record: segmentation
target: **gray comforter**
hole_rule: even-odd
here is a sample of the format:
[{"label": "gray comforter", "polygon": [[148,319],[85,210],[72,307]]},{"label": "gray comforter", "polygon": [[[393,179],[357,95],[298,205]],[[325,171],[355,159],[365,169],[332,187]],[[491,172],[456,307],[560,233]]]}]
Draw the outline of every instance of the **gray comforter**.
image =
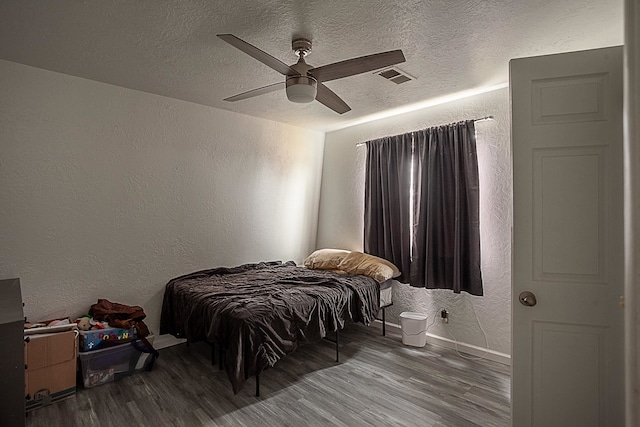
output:
[{"label": "gray comforter", "polygon": [[291,261],[284,263],[275,261],[243,265],[231,268],[224,267],[196,272],[173,279],[166,286],[161,317],[160,334],[169,334],[192,341],[205,340],[218,343],[225,349],[225,368],[235,393],[239,391],[246,379],[273,365],[285,355],[294,351],[300,343],[321,339],[328,333],[343,328],[346,320],[368,324],[373,321],[379,309],[379,284],[372,278],[298,267]]}]

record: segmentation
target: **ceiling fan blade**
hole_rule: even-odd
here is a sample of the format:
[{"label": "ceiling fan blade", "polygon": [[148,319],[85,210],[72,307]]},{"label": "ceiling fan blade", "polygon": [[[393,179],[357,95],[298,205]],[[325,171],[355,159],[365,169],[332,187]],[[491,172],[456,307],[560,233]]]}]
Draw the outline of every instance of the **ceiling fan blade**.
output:
[{"label": "ceiling fan blade", "polygon": [[336,94],[322,83],[318,82],[317,85],[317,89],[316,100],[339,114],[344,114],[352,109]]},{"label": "ceiling fan blade", "polygon": [[284,75],[299,75],[299,73],[289,66],[276,58],[250,44],[231,34],[218,34],[217,36],[228,43],[247,54],[273,69]]},{"label": "ceiling fan blade", "polygon": [[280,82],[252,90],[230,97],[223,99],[226,101],[237,101],[249,98],[268,93],[283,89],[285,89],[285,82]]},{"label": "ceiling fan blade", "polygon": [[395,50],[384,52],[360,57],[330,64],[308,70],[308,73],[313,76],[319,81],[328,81],[342,78],[367,72],[386,67],[400,63],[405,62],[405,58],[401,50]]}]

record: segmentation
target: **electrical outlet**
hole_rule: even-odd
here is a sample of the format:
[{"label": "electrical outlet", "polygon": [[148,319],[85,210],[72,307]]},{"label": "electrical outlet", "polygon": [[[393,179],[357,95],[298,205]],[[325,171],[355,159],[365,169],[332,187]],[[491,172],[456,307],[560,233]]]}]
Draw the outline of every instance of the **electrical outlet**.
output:
[{"label": "electrical outlet", "polygon": [[448,323],[449,319],[449,312],[445,309],[444,308],[440,311],[440,315],[441,319],[444,323]]}]

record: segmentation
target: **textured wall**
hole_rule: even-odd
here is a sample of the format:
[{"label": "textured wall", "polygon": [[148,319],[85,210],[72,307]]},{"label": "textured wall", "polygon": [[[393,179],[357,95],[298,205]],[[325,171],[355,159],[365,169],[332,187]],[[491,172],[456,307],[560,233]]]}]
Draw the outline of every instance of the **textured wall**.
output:
[{"label": "textured wall", "polygon": [[493,115],[496,120],[476,123],[480,181],[480,206],[482,266],[485,296],[475,297],[464,293],[457,295],[449,291],[416,289],[405,285],[394,287],[394,305],[389,312],[389,321],[397,323],[401,311],[416,311],[429,314],[429,324],[440,308],[445,307],[450,311],[450,321],[446,326],[438,320],[428,332],[449,339],[455,338],[464,343],[485,347],[484,337],[476,318],[476,314],[487,335],[489,349],[510,355],[510,311],[512,191],[511,182],[509,93],[507,88],[337,131],[326,134],[317,246],[361,250],[363,242],[363,208],[366,147],[356,147],[356,143],[384,136],[397,134],[461,120]]},{"label": "textured wall", "polygon": [[26,314],[31,320],[64,315],[73,317],[86,312],[98,298],[144,306],[151,329],[157,332],[164,285],[173,277],[199,269],[271,259],[293,259],[300,262],[315,246],[324,134],[308,130],[8,62],[0,60],[0,243],[0,278],[21,277]]}]

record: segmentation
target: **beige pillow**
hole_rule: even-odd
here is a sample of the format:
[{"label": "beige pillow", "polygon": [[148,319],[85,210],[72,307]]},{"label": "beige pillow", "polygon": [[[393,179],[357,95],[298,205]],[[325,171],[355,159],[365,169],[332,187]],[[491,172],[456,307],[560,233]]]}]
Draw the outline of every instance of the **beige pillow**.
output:
[{"label": "beige pillow", "polygon": [[350,252],[346,250],[336,249],[319,249],[314,252],[305,259],[304,264],[307,268],[316,269],[326,269],[330,270],[337,269],[340,263]]},{"label": "beige pillow", "polygon": [[373,278],[380,283],[391,278],[397,277],[401,274],[397,267],[392,263],[384,259],[371,255],[360,252],[352,251],[339,263],[338,268],[351,274],[360,274]]}]

